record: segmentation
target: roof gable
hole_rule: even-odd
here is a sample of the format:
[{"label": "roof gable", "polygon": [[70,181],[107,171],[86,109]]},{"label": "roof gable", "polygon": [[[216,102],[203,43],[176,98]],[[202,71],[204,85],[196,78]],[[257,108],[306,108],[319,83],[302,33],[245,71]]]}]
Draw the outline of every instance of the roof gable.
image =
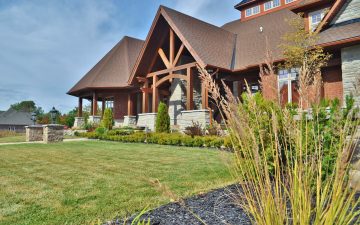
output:
[{"label": "roof gable", "polygon": [[31,117],[31,113],[27,112],[19,111],[12,109],[10,109],[0,114],[0,125],[30,125],[32,124]]},{"label": "roof gable", "polygon": [[163,31],[169,26],[174,32],[194,58],[200,65],[204,67],[208,65],[226,69],[231,69],[231,64],[236,35],[219,27],[207,23],[166,7],[160,6],[144,45],[139,56],[129,79],[129,83],[133,83],[135,75],[147,73],[149,63],[145,59],[151,55],[150,50],[153,54],[157,54],[157,51],[160,46],[154,44],[155,40],[158,41],[164,39],[164,34],[168,33]]},{"label": "roof gable", "polygon": [[77,93],[86,89],[107,88],[123,88],[129,86],[127,82],[136,59],[138,55],[143,44],[144,41],[133,38],[125,36],[122,40],[115,45],[84,77],[71,89],[69,90],[68,94],[74,95]]}]

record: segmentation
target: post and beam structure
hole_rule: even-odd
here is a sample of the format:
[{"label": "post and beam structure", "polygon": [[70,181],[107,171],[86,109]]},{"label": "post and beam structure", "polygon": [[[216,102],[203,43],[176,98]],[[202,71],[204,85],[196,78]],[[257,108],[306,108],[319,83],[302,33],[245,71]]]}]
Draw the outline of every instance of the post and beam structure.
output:
[{"label": "post and beam structure", "polygon": [[153,76],[153,82],[152,89],[153,87],[152,100],[152,109],[153,113],[156,113],[157,111],[158,106],[159,102],[159,100],[158,87],[156,87],[156,83],[158,79],[158,77],[157,76]]},{"label": "post and beam structure", "polygon": [[102,117],[103,117],[106,106],[106,99],[104,98],[102,98]]},{"label": "post and beam structure", "polygon": [[186,87],[187,93],[187,110],[192,110],[194,109],[193,98],[193,75],[192,70],[191,68],[187,68],[187,89]]},{"label": "post and beam structure", "polygon": [[[149,95],[146,91],[142,91],[142,112],[144,113],[148,113],[149,107]],[[149,84],[147,80],[145,80],[144,83],[143,87],[146,88],[150,87],[149,86]]]},{"label": "post and beam structure", "polygon": [[128,112],[128,116],[133,116],[133,107],[134,103],[133,102],[133,98],[131,94],[128,94],[128,100],[127,104]]}]

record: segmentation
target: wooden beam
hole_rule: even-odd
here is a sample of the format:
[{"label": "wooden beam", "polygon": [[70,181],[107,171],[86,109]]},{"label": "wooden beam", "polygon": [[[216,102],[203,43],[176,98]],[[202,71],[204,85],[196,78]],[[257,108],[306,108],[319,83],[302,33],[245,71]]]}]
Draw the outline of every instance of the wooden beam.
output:
[{"label": "wooden beam", "polygon": [[150,73],[146,76],[147,78],[155,76],[160,75],[171,73],[181,70],[193,67],[195,67],[197,63],[195,62],[190,63],[186,64],[171,68],[163,70]]},{"label": "wooden beam", "polygon": [[186,81],[188,80],[188,76],[180,74],[172,74],[172,73],[164,77],[157,81],[156,86],[157,87],[161,86],[160,85],[168,80],[170,81],[171,80],[175,78],[182,79],[182,80],[186,80]]},{"label": "wooden beam", "polygon": [[102,98],[102,118],[104,114],[104,113],[106,106],[105,108],[106,104],[105,106],[106,101],[105,98]]},{"label": "wooden beam", "polygon": [[83,115],[83,98],[81,97],[79,97],[78,102],[78,117],[82,117]]},{"label": "wooden beam", "polygon": [[[149,88],[141,88],[142,92],[145,93],[152,94],[153,90],[153,87]],[[170,95],[170,91],[164,90],[158,90],[158,93],[165,96],[169,96]]]},{"label": "wooden beam", "polygon": [[153,83],[152,87],[153,91],[152,98],[152,109],[153,113],[156,113],[157,111],[159,97],[158,92],[158,88],[156,87],[156,83],[158,79],[158,77],[157,76],[153,76]]},{"label": "wooden beam", "polygon": [[[149,96],[147,92],[143,92],[142,95],[142,111],[143,113],[147,113],[149,108],[148,105],[149,107]],[[144,84],[144,88],[143,86],[144,90],[146,88],[148,88],[148,82],[147,80]]]},{"label": "wooden beam", "polygon": [[93,108],[92,115],[95,116],[97,115],[97,110],[98,106],[97,101],[97,96],[96,92],[93,92],[93,100],[92,98],[93,104]]},{"label": "wooden beam", "polygon": [[139,81],[137,82],[144,83],[146,82],[146,78],[144,77],[137,77],[135,78]]},{"label": "wooden beam", "polygon": [[128,110],[128,116],[132,116],[133,114],[133,99],[131,94],[128,94],[128,102],[127,106]]},{"label": "wooden beam", "polygon": [[179,60],[181,55],[183,51],[185,46],[184,45],[183,43],[180,47],[178,52],[174,60],[173,65],[175,67],[178,61]]},{"label": "wooden beam", "polygon": [[175,48],[175,38],[173,30],[170,27],[170,52],[169,56],[170,60],[168,61],[170,61],[170,65],[175,66],[173,65],[174,59],[175,52],[174,54]]},{"label": "wooden beam", "polygon": [[159,48],[158,52],[162,60],[166,67],[167,68],[169,69],[171,66],[171,65],[164,52],[162,48]]},{"label": "wooden beam", "polygon": [[187,78],[188,76],[187,83],[187,110],[193,110],[193,81],[194,83],[192,70],[191,68],[187,68]]},{"label": "wooden beam", "polygon": [[202,104],[202,109],[208,109],[208,92],[206,86],[204,82],[201,83],[201,88]]}]

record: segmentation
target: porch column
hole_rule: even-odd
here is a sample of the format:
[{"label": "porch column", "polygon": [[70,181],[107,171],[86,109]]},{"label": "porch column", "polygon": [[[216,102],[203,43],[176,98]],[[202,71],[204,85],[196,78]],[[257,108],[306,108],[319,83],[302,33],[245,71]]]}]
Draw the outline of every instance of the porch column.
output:
[{"label": "porch column", "polygon": [[106,109],[106,102],[105,98],[102,98],[102,117],[103,117],[105,109]]},{"label": "porch column", "polygon": [[202,109],[208,109],[208,92],[206,86],[204,82],[201,83],[201,88],[202,104]]},{"label": "porch column", "polygon": [[79,97],[78,102],[78,117],[82,117],[83,113],[82,110],[83,112],[83,105],[82,107],[83,103],[83,98],[81,97]]},{"label": "porch column", "polygon": [[94,103],[92,98],[91,101],[90,113],[91,117],[93,114],[93,110],[94,106],[93,108]]},{"label": "porch column", "polygon": [[128,103],[127,101],[128,106],[127,104],[128,110],[128,116],[132,116],[133,114],[133,99],[130,93],[128,95]]},{"label": "porch column", "polygon": [[143,87],[144,87],[144,89],[142,93],[142,113],[148,113],[149,105],[149,96],[147,92],[148,91],[144,91],[149,87],[148,81],[146,80]]},{"label": "porch column", "polygon": [[194,106],[193,101],[193,81],[194,83],[192,70],[191,68],[187,68],[187,89],[187,110],[193,110]]},{"label": "porch column", "polygon": [[152,101],[152,109],[153,113],[156,113],[157,112],[158,104],[159,97],[158,92],[158,88],[156,86],[156,82],[158,81],[158,77],[156,76],[157,75],[153,76],[153,83],[152,88],[153,88],[152,92],[153,90]]},{"label": "porch column", "polygon": [[97,115],[97,110],[98,106],[97,101],[97,96],[96,92],[93,92],[92,107],[92,115],[95,116]]}]

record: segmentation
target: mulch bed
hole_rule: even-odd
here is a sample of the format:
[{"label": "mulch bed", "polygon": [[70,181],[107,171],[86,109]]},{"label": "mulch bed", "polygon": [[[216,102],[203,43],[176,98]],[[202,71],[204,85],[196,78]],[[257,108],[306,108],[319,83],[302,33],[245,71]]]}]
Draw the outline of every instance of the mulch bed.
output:
[{"label": "mulch bed", "polygon": [[[205,194],[195,196],[184,200],[183,204],[177,203],[170,203],[150,211],[142,216],[142,220],[150,219],[151,225],[200,225],[204,224],[211,225],[233,224],[246,225],[251,225],[250,221],[248,217],[245,213],[238,205],[234,204],[234,193],[238,193],[238,188],[235,184],[230,186],[212,191]],[[106,225],[121,225],[125,223],[121,220],[118,220],[106,223]],[[127,224],[131,224],[131,220],[126,223]]]}]

